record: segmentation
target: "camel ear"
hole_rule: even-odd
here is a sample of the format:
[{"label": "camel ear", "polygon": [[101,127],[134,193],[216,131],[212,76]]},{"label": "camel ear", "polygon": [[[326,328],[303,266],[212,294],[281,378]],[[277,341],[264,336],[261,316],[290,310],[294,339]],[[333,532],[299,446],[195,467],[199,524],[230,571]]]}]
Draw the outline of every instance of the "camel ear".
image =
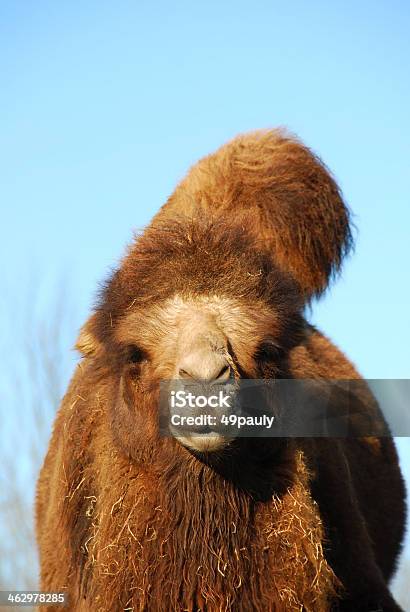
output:
[{"label": "camel ear", "polygon": [[94,356],[99,353],[102,348],[100,341],[96,337],[93,330],[97,315],[93,314],[80,329],[80,332],[76,342],[74,348],[80,352],[83,356],[88,357]]}]

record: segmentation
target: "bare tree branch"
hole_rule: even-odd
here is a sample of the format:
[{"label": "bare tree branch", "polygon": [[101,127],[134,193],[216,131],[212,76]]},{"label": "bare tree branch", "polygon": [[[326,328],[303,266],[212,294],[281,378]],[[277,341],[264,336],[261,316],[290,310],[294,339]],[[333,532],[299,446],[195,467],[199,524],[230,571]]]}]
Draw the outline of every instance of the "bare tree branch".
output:
[{"label": "bare tree branch", "polygon": [[70,306],[65,283],[59,283],[56,289],[46,291],[41,285],[32,283],[23,303],[19,302],[17,307],[11,306],[15,302],[9,297],[3,297],[1,305],[2,324],[6,332],[2,334],[0,384],[1,448],[0,475],[0,589],[27,590],[36,589],[38,582],[38,568],[33,519],[33,504],[36,480],[44,457],[55,413],[72,370],[76,357],[70,349],[74,341],[75,331],[74,318]]}]

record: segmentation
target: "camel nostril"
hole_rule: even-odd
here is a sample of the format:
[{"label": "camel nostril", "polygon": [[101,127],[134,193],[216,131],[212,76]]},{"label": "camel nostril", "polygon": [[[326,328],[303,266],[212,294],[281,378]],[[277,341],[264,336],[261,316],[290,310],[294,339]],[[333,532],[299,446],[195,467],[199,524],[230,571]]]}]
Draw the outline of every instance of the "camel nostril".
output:
[{"label": "camel nostril", "polygon": [[223,381],[228,380],[231,376],[231,369],[228,363],[227,365],[223,366],[218,374],[215,378],[216,381]]},{"label": "camel nostril", "polygon": [[189,372],[184,369],[180,368],[178,373],[180,378],[195,378]]},{"label": "camel nostril", "polygon": [[220,383],[227,381],[231,378],[232,371],[230,366],[226,359],[212,353],[208,353],[198,352],[185,357],[183,361],[176,370],[178,379],[193,380],[205,380]]}]

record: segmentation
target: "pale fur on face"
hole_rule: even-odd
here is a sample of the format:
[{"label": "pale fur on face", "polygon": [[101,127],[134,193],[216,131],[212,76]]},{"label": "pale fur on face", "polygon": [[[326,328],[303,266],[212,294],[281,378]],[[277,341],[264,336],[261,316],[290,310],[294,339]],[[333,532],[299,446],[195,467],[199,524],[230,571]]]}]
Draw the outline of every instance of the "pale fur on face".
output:
[{"label": "pale fur on face", "polygon": [[[277,316],[262,303],[246,304],[230,298],[218,296],[183,297],[179,295],[175,296],[144,311],[131,311],[120,322],[116,331],[116,339],[122,343],[138,345],[145,350],[150,357],[150,370],[158,380],[168,380],[177,378],[177,366],[181,357],[188,351],[195,349],[195,344],[204,341],[209,343],[209,350],[223,352],[237,378],[239,375],[232,357],[231,351],[237,356],[242,368],[252,376],[256,373],[254,359],[254,355],[260,342],[268,336],[274,336],[277,325]],[[186,447],[202,452],[214,452],[228,445],[231,440],[215,432],[204,433],[204,434],[177,436],[178,441]]]},{"label": "pale fur on face", "polygon": [[187,298],[176,294],[175,296],[144,311],[130,311],[119,323],[115,334],[118,341],[125,344],[135,344],[143,348],[150,355],[153,365],[162,378],[172,378],[175,374],[175,366],[177,359],[186,349],[193,335],[198,333],[198,321],[204,327],[201,332],[206,333],[205,325],[209,324],[210,330],[217,328],[225,337],[240,361],[243,368],[251,374],[255,371],[253,357],[260,342],[269,336],[274,338],[278,324],[277,315],[262,302],[257,302],[247,305],[231,298],[216,296],[202,296]]}]

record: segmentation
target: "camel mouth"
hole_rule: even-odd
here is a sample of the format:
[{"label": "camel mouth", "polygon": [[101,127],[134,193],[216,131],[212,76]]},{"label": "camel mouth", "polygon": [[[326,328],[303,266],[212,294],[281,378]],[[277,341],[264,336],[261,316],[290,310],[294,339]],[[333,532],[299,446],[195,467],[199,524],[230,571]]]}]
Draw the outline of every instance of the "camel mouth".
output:
[{"label": "camel mouth", "polygon": [[171,430],[172,434],[178,443],[190,450],[202,453],[210,453],[219,451],[225,448],[229,444],[230,440],[217,431],[213,430],[208,426],[206,426],[200,431],[191,431],[187,430],[183,431],[180,430],[176,431]]}]

